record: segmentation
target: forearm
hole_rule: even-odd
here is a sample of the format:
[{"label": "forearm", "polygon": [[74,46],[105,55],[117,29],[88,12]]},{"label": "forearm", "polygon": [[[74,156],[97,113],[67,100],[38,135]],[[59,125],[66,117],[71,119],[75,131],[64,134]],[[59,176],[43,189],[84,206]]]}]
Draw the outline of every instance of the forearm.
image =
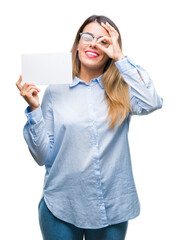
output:
[{"label": "forearm", "polygon": [[134,113],[139,114],[146,114],[151,112],[162,107],[163,99],[159,97],[159,96],[156,91],[153,83],[150,77],[146,71],[139,66],[132,62],[129,58],[125,58],[120,61],[116,62],[116,66],[117,66],[125,82],[129,85],[130,93],[131,104],[134,110]]},{"label": "forearm", "polygon": [[28,110],[26,110],[26,114],[28,118],[28,120],[23,130],[24,137],[26,142],[33,157],[37,163],[41,166],[49,162],[50,161],[53,145],[53,134],[48,131],[47,130],[46,124],[43,118],[41,110],[41,107],[39,106],[40,107],[32,112],[28,112]]}]

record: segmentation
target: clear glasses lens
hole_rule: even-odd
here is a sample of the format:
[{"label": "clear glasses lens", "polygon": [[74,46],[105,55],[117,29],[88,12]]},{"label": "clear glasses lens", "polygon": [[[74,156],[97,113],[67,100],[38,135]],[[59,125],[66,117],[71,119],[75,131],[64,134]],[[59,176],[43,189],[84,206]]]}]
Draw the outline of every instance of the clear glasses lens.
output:
[{"label": "clear glasses lens", "polygon": [[89,34],[84,33],[84,35],[83,33],[81,37],[82,39],[84,44],[86,44],[90,43],[93,39],[93,37]]},{"label": "clear glasses lens", "polygon": [[[87,33],[82,33],[81,35],[81,39],[83,44],[88,44],[93,41],[93,38],[95,38],[91,35]],[[109,45],[109,43],[108,42],[103,40],[104,41],[100,41],[99,44],[102,45],[102,46],[107,48]]]}]

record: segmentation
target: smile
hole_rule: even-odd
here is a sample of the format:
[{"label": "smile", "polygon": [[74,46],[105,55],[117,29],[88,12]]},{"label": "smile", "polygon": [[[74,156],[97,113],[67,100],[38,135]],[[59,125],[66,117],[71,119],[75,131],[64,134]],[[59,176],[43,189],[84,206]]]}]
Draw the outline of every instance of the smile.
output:
[{"label": "smile", "polygon": [[85,52],[86,56],[87,56],[91,58],[95,58],[99,56],[100,55],[96,52],[88,51]]}]

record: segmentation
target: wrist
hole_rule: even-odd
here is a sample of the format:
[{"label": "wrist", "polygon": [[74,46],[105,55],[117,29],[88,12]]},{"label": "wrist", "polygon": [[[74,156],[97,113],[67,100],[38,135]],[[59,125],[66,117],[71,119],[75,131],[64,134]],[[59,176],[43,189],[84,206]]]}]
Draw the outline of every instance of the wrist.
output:
[{"label": "wrist", "polygon": [[120,54],[113,59],[116,61],[117,61],[121,60],[125,58],[124,54]]},{"label": "wrist", "polygon": [[37,109],[39,106],[38,107],[30,106],[30,108],[31,112]]}]

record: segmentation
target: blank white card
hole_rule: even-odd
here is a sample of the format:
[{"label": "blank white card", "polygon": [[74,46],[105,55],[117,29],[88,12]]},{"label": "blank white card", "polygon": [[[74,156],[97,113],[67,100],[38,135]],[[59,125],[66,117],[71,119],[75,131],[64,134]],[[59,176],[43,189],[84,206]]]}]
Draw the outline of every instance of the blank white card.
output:
[{"label": "blank white card", "polygon": [[27,54],[21,55],[22,78],[22,85],[26,82],[33,83],[36,85],[62,84],[68,84],[72,83],[72,58],[71,53],[50,53],[48,54]]}]

